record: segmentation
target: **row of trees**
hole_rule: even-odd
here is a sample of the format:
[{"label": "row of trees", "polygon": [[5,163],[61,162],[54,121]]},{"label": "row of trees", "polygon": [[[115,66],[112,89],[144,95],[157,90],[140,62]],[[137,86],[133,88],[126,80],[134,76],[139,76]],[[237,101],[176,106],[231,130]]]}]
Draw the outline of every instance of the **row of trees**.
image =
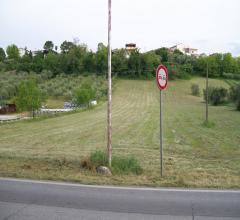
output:
[{"label": "row of trees", "polygon": [[[159,63],[165,64],[169,71],[170,79],[179,78],[187,78],[194,74],[205,74],[207,63],[209,67],[209,76],[212,77],[226,76],[228,74],[235,74],[240,75],[240,57],[234,58],[230,53],[222,54],[213,54],[209,56],[202,56],[198,58],[183,54],[180,50],[171,51],[167,48],[161,48],[144,53],[140,53],[138,49],[135,50],[130,53],[124,49],[117,49],[112,51],[112,70],[115,75],[134,78],[150,78],[155,75],[155,69]],[[46,41],[41,51],[33,52],[26,49],[24,56],[20,56],[17,46],[12,44],[6,48],[7,57],[3,48],[0,48],[0,69],[21,71],[41,73],[44,70],[49,70],[55,75],[62,73],[69,74],[78,74],[95,73],[104,75],[107,71],[107,48],[103,43],[99,43],[96,53],[92,51],[84,44],[80,44],[68,41],[64,41],[60,46],[60,53],[57,52],[57,46],[54,46],[53,41]]]}]

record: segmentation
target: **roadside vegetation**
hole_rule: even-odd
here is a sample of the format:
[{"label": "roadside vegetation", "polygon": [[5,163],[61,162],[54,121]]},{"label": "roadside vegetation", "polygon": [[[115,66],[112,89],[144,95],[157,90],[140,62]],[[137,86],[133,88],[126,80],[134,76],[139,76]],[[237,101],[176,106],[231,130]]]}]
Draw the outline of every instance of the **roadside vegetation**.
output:
[{"label": "roadside vegetation", "polygon": [[[112,165],[111,169],[114,175],[125,174],[133,174],[138,175],[142,174],[143,170],[139,163],[137,159],[132,155],[125,157],[124,157],[113,155],[112,164]],[[108,166],[108,159],[106,153],[102,151],[97,150],[97,151],[91,153],[90,157],[86,159],[82,160],[81,164],[82,168],[84,168],[92,171],[96,171],[96,169],[100,166]]]}]

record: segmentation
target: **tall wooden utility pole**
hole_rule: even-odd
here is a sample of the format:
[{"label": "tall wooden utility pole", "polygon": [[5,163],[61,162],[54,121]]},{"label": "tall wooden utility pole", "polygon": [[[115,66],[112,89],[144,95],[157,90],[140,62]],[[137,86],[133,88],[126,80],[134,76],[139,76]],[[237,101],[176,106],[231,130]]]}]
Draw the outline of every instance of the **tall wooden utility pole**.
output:
[{"label": "tall wooden utility pole", "polygon": [[107,133],[107,139],[108,137],[107,143],[108,155],[108,159],[109,167],[111,167],[112,159],[112,89],[111,70],[111,0],[108,0],[108,100],[107,119],[108,124]]},{"label": "tall wooden utility pole", "polygon": [[208,62],[207,60],[207,64],[206,79],[206,123],[208,123],[208,101],[209,103],[208,99],[209,101],[208,94],[208,70],[209,72],[208,67]]}]

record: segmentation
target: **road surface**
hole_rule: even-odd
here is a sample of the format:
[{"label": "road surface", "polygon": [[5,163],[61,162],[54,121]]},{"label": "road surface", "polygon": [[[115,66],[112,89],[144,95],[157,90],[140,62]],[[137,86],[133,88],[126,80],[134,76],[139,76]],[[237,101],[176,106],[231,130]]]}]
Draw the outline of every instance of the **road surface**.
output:
[{"label": "road surface", "polygon": [[83,219],[92,220],[99,219],[106,220],[113,219],[162,220],[240,220],[240,191],[236,190],[193,190],[175,189],[116,187],[100,186],[92,186],[54,182],[49,182],[0,178],[0,220],[59,220],[64,219],[71,220]]}]

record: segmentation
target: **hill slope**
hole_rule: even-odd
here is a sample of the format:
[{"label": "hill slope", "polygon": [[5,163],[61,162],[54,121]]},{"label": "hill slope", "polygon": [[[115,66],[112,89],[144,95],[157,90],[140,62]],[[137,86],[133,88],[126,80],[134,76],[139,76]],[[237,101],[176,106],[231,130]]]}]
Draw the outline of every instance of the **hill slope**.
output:
[{"label": "hill slope", "polygon": [[[106,104],[101,105],[92,110],[65,116],[38,121],[22,122],[0,126],[0,158],[4,162],[0,164],[0,174],[6,176],[20,176],[38,178],[46,178],[76,180],[84,182],[135,184],[210,187],[240,187],[240,164],[239,160],[240,154],[240,115],[229,106],[209,107],[210,120],[216,124],[211,128],[206,128],[201,125],[204,119],[204,104],[201,97],[195,97],[190,94],[191,83],[196,82],[203,88],[205,79],[195,78],[189,81],[170,81],[168,88],[164,94],[164,157],[165,175],[164,179],[159,179],[159,94],[154,81],[118,80],[113,97],[113,154],[127,155],[134,153],[144,168],[144,174],[140,176],[128,176],[99,178],[91,173],[79,172],[78,168],[62,165],[60,171],[50,161],[74,161],[84,158],[96,149],[106,149]],[[218,80],[210,80],[210,85],[217,85],[228,86],[225,82]],[[29,169],[23,168],[29,165]]]}]

